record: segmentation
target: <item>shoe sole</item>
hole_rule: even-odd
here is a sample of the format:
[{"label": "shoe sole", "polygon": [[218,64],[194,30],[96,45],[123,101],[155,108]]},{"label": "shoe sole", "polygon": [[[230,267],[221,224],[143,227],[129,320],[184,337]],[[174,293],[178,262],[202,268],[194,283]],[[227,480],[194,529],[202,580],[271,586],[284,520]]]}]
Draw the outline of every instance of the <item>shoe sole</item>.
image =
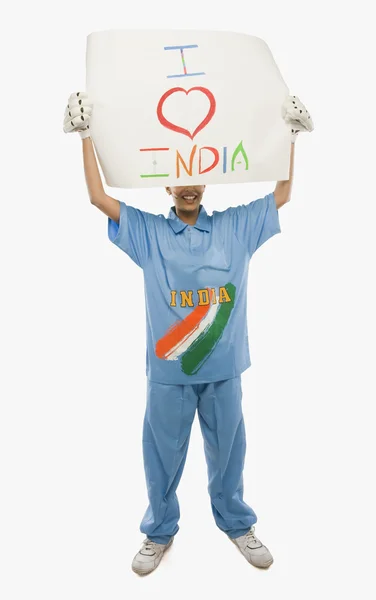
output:
[{"label": "shoe sole", "polygon": [[152,568],[154,569],[148,570],[146,571],[132,566],[132,571],[141,576],[144,576],[149,574],[156,570],[156,569],[159,565],[163,557],[167,551],[168,551],[172,544],[175,538],[171,538],[171,539],[167,545],[160,558],[158,563]]},{"label": "shoe sole", "polygon": [[[257,565],[251,562],[252,561],[246,561],[250,564],[256,568],[263,569],[267,569],[273,564],[274,560],[273,558],[269,563],[263,566]],[[236,547],[241,554],[246,558],[236,543],[232,538],[229,538],[231,541]]]}]

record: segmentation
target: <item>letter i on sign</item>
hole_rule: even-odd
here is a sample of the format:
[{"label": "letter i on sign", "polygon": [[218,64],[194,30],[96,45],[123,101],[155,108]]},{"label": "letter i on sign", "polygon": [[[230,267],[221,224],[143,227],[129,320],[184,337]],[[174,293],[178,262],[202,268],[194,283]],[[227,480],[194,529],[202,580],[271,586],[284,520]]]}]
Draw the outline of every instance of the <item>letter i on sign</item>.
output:
[{"label": "letter i on sign", "polygon": [[156,157],[156,152],[164,151],[168,151],[170,149],[168,148],[142,148],[141,147],[140,152],[152,152],[152,161],[154,173],[145,174],[141,174],[140,177],[143,178],[154,178],[169,177],[169,173],[156,173],[157,160]]},{"label": "letter i on sign", "polygon": [[168,75],[167,78],[173,78],[180,77],[178,78],[193,76],[200,76],[206,74],[203,72],[199,72],[191,73],[187,72],[186,64],[185,60],[184,51],[185,49],[198,48],[197,44],[192,45],[170,46],[164,47],[164,50],[180,50],[181,57],[183,69],[183,73],[171,75]]}]

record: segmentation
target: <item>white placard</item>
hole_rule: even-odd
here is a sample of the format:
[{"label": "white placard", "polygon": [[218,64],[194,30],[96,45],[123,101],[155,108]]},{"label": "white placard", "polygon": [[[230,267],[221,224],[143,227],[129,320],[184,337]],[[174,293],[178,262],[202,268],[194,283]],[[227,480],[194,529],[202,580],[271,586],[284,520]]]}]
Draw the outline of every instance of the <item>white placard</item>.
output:
[{"label": "white placard", "polygon": [[89,34],[87,41],[87,90],[94,104],[91,126],[91,133],[106,182],[109,186],[124,188],[282,180],[289,178],[290,130],[282,119],[281,107],[289,92],[267,44],[259,38],[243,34],[207,31],[146,31],[110,30]]}]

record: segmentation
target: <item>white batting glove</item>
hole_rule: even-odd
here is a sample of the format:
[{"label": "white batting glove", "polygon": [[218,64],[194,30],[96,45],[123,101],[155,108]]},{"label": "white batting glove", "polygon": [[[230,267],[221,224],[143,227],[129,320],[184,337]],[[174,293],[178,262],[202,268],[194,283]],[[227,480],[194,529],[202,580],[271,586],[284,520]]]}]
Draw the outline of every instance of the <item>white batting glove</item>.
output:
[{"label": "white batting glove", "polygon": [[304,105],[297,96],[288,96],[285,101],[282,107],[282,115],[285,121],[291,128],[291,140],[293,144],[297,140],[297,135],[301,132],[309,132],[313,131],[314,127],[312,119],[309,113]]},{"label": "white batting glove", "polygon": [[84,139],[90,136],[89,126],[90,116],[92,112],[92,103],[85,92],[78,92],[71,94],[68,100],[68,104],[65,110],[63,128],[65,133],[78,132],[81,138]]}]

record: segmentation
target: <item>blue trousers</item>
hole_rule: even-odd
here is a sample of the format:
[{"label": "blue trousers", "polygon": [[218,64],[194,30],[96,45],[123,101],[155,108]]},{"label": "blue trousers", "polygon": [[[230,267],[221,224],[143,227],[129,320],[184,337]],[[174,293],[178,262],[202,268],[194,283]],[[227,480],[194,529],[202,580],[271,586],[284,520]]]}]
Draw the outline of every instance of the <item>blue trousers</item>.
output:
[{"label": "blue trousers", "polygon": [[147,381],[147,404],[143,430],[143,454],[149,504],[139,529],[151,540],[165,545],[179,530],[178,523],[180,516],[179,505],[176,492],[185,465],[192,424],[197,410],[204,442],[205,454],[208,469],[209,491],[213,515],[218,527],[232,538],[244,535],[257,520],[255,513],[243,500],[243,471],[246,446],[245,430],[242,409],[241,376],[217,382],[189,385],[171,385]]}]

